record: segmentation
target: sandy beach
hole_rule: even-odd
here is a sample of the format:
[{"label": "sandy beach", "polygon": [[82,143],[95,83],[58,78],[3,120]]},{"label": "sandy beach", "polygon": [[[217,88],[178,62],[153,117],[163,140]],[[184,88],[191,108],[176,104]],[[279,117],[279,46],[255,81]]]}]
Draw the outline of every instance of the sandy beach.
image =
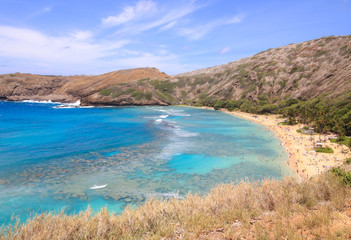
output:
[{"label": "sandy beach", "polygon": [[[298,129],[302,127],[302,125],[289,126],[287,125],[278,125],[279,122],[282,122],[282,118],[279,118],[279,115],[255,115],[238,111],[230,112],[226,110],[221,110],[229,114],[249,120],[263,125],[275,132],[277,136],[281,141],[283,146],[289,153],[289,158],[287,164],[293,168],[302,178],[309,178],[324,172],[333,167],[342,165],[345,159],[351,157],[350,150],[347,154],[342,152],[348,148],[346,146],[330,142],[326,135],[308,135],[296,132]],[[313,150],[313,142],[320,142],[320,138],[324,148],[324,146],[330,146],[334,151],[334,153],[318,153]]]}]

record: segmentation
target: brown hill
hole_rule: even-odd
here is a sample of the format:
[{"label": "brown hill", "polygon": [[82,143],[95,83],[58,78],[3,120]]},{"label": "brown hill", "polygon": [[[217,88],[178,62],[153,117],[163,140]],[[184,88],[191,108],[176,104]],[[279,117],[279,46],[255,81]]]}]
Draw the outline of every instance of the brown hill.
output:
[{"label": "brown hill", "polygon": [[[7,100],[48,100],[64,102],[73,102],[80,99],[83,103],[100,104],[112,104],[116,105],[133,104],[133,99],[126,98],[125,102],[121,101],[112,102],[104,102],[104,96],[99,94],[100,91],[108,87],[112,87],[118,84],[123,85],[127,85],[143,78],[163,79],[169,76],[161,72],[154,68],[139,68],[137,69],[121,70],[95,76],[86,76],[82,75],[78,76],[63,76],[43,75],[23,74],[19,73],[0,75],[0,99]],[[156,99],[150,99],[139,104],[163,104],[163,102]]]}]

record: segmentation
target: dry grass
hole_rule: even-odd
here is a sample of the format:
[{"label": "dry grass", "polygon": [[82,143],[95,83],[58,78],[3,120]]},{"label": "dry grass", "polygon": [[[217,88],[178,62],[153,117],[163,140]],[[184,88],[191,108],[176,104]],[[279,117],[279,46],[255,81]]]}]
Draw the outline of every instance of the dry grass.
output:
[{"label": "dry grass", "polygon": [[92,214],[90,209],[77,215],[68,216],[63,214],[43,214],[21,226],[15,225],[2,230],[0,239],[146,239],[344,239],[351,238],[351,189],[343,184],[330,174],[326,174],[317,178],[300,182],[292,178],[287,178],[282,181],[266,180],[259,183],[242,182],[236,185],[221,185],[215,188],[208,194],[202,197],[195,195],[189,195],[183,200],[174,199],[170,201],[149,200],[142,206],[136,209],[127,208],[122,215],[113,215],[103,208],[98,214]]}]

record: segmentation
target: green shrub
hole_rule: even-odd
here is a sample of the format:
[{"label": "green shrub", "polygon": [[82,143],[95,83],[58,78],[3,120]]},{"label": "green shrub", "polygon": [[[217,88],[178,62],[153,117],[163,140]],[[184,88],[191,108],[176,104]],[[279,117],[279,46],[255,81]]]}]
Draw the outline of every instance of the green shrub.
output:
[{"label": "green shrub", "polygon": [[258,107],[257,111],[259,112],[257,113],[264,114],[269,113],[273,113],[279,108],[276,105],[272,104],[265,104],[265,105]]},{"label": "green shrub", "polygon": [[330,147],[318,147],[320,148],[316,148],[316,152],[325,153],[333,153],[334,152],[332,148]]},{"label": "green shrub", "polygon": [[144,86],[146,81],[149,81],[151,79],[147,78],[142,78],[144,79],[140,79],[136,82],[140,85],[143,85]]},{"label": "green shrub", "polygon": [[131,95],[137,100],[141,100],[144,96],[144,93],[141,91],[134,91],[134,93],[133,91]]},{"label": "green shrub", "polygon": [[109,96],[111,93],[112,92],[111,89],[106,88],[106,89],[101,90],[99,93],[100,95],[105,96]]},{"label": "green shrub", "polygon": [[314,58],[315,56],[316,58],[321,56],[327,53],[327,51],[323,51],[319,50],[314,54]]},{"label": "green shrub", "polygon": [[150,92],[146,92],[144,95],[144,96],[147,100],[151,100],[152,98],[152,93]]},{"label": "green shrub", "polygon": [[351,164],[351,158],[347,158],[349,159],[346,159],[345,164]]},{"label": "green shrub", "polygon": [[343,56],[347,55],[351,55],[351,48],[348,48],[348,46],[344,46],[340,48],[340,54]]},{"label": "green shrub", "polygon": [[241,110],[247,112],[254,106],[254,103],[253,102],[249,100],[245,100],[240,107]]},{"label": "green shrub", "polygon": [[278,82],[282,89],[283,88],[286,86],[287,80],[282,80],[284,81],[280,81]]},{"label": "green shrub", "polygon": [[221,100],[217,100],[216,102],[215,100],[214,106],[213,106],[215,110],[217,110],[221,108],[224,108],[226,105],[226,101]]},{"label": "green shrub", "polygon": [[351,172],[347,172],[343,169],[339,167],[335,167],[328,171],[330,172],[338,178],[340,182],[348,186],[351,186]]},{"label": "green shrub", "polygon": [[137,90],[138,91],[134,91],[130,94],[137,100],[145,99],[150,100],[152,99],[152,94],[151,92],[147,92],[145,93],[141,91]]},{"label": "green shrub", "polygon": [[164,81],[154,80],[152,81],[151,82],[151,83],[155,88],[161,92],[166,92],[173,93],[174,91],[175,86],[176,88],[176,84],[169,81]]}]

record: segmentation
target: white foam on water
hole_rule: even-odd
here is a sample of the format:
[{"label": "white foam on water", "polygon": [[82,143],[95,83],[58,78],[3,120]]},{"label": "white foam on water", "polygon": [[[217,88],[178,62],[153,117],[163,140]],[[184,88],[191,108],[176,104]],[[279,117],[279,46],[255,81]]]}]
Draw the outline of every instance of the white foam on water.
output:
[{"label": "white foam on water", "polygon": [[71,103],[64,103],[60,105],[53,107],[58,109],[63,108],[79,108],[81,103],[81,101],[79,100],[75,101],[77,102]]},{"label": "white foam on water", "polygon": [[171,115],[170,111],[162,109],[158,109],[158,111],[165,113],[168,115]]},{"label": "white foam on water", "polygon": [[179,199],[183,199],[183,197],[181,196],[178,195],[180,194],[173,192],[168,192],[170,193],[166,193],[162,194],[163,197],[170,198]]},{"label": "white foam on water", "polygon": [[166,193],[147,193],[145,194],[146,198],[170,198],[179,199],[183,199],[183,197],[177,193],[175,192],[170,192]]},{"label": "white foam on water", "polygon": [[185,112],[183,111],[185,110],[177,110],[172,109],[168,110],[160,110],[158,111],[168,112],[166,113],[172,116],[180,116],[187,117],[191,116],[191,115]]},{"label": "white foam on water", "polygon": [[80,108],[94,108],[96,106],[80,106]]},{"label": "white foam on water", "polygon": [[160,124],[162,121],[162,119],[156,119],[155,123],[158,124]]},{"label": "white foam on water", "polygon": [[160,115],[156,116],[147,116],[142,118],[147,119],[151,119],[160,118],[164,119],[170,116],[168,115]]},{"label": "white foam on water", "polygon": [[199,135],[199,133],[184,131],[186,130],[182,130],[179,128],[174,130],[177,136],[186,138],[190,137],[194,137]]},{"label": "white foam on water", "polygon": [[34,100],[33,100],[24,100],[20,102],[29,103],[60,103],[58,102],[53,102],[50,100],[45,101],[47,100],[40,101]]},{"label": "white foam on water", "polygon": [[92,190],[105,188],[108,184],[104,184],[106,185],[95,185],[92,187],[89,188],[92,189]]}]

